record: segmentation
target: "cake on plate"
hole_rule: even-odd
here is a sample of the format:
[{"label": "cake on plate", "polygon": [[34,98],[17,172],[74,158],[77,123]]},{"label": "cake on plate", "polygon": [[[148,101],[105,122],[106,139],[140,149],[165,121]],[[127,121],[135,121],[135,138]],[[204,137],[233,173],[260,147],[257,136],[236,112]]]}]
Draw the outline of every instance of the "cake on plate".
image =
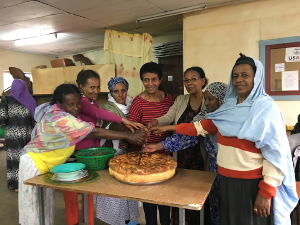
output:
[{"label": "cake on plate", "polygon": [[170,178],[174,176],[176,170],[177,164],[175,160],[171,156],[163,154],[155,153],[143,153],[141,158],[140,165],[138,165],[138,161],[140,152],[130,152],[132,153],[122,154],[117,156],[113,158],[109,161],[109,173],[113,176],[120,180],[128,182],[146,183],[162,181]]}]

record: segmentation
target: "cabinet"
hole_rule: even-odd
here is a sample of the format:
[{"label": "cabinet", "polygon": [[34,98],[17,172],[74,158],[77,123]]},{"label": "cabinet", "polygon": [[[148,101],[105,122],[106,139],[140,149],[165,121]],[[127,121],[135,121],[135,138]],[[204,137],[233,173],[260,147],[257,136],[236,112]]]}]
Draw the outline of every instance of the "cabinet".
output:
[{"label": "cabinet", "polygon": [[100,64],[96,65],[73,66],[69,67],[50,68],[40,69],[32,69],[33,89],[33,95],[42,95],[53,94],[56,87],[63,83],[68,82],[72,83],[77,84],[76,81],[77,75],[82,69],[86,70],[90,69],[95,71],[100,75],[100,79],[101,91],[99,92],[109,92],[107,84],[111,77],[115,77],[115,64]]}]

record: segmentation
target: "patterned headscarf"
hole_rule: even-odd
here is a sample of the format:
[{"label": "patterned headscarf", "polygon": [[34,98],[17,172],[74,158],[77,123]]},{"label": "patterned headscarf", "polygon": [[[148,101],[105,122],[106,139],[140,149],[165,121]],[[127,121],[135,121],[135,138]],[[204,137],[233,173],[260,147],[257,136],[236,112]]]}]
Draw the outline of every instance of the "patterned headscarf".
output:
[{"label": "patterned headscarf", "polygon": [[206,91],[207,91],[213,95],[213,96],[219,100],[219,105],[222,106],[220,105],[224,104],[224,99],[226,94],[227,88],[227,84],[220,82],[213,82],[215,83],[211,83],[206,89]]},{"label": "patterned headscarf", "polygon": [[108,88],[112,96],[112,94],[113,90],[116,84],[120,83],[124,84],[127,90],[128,90],[129,86],[128,82],[127,81],[127,80],[122,77],[114,77],[110,79],[108,83]]},{"label": "patterned headscarf", "polygon": [[[227,88],[227,84],[220,82],[215,82],[211,84],[206,88],[206,91],[210,92],[211,94],[219,100],[219,103],[220,107],[223,103],[224,105],[224,99],[226,94]],[[204,118],[207,113],[207,112],[205,109],[204,111],[200,111],[193,119],[192,122],[200,121],[204,119]]]}]

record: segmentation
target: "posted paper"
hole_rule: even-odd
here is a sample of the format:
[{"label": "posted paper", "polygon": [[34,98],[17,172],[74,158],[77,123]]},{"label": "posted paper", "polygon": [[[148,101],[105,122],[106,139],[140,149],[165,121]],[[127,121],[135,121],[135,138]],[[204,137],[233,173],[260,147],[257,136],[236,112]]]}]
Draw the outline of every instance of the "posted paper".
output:
[{"label": "posted paper", "polygon": [[298,71],[284,71],[286,72],[282,72],[282,91],[295,91],[299,90],[299,84]]},{"label": "posted paper", "polygon": [[275,64],[275,72],[284,72],[285,70],[285,63],[278,63],[280,64]]}]

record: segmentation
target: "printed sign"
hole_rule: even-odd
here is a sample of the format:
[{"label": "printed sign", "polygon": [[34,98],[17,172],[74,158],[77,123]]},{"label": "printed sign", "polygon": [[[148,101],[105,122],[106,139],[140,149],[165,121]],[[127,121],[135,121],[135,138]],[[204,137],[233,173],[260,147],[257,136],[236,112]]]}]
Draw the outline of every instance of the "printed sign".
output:
[{"label": "printed sign", "polygon": [[300,47],[292,47],[290,48],[286,48],[285,61],[288,62],[299,62],[300,60]]}]

